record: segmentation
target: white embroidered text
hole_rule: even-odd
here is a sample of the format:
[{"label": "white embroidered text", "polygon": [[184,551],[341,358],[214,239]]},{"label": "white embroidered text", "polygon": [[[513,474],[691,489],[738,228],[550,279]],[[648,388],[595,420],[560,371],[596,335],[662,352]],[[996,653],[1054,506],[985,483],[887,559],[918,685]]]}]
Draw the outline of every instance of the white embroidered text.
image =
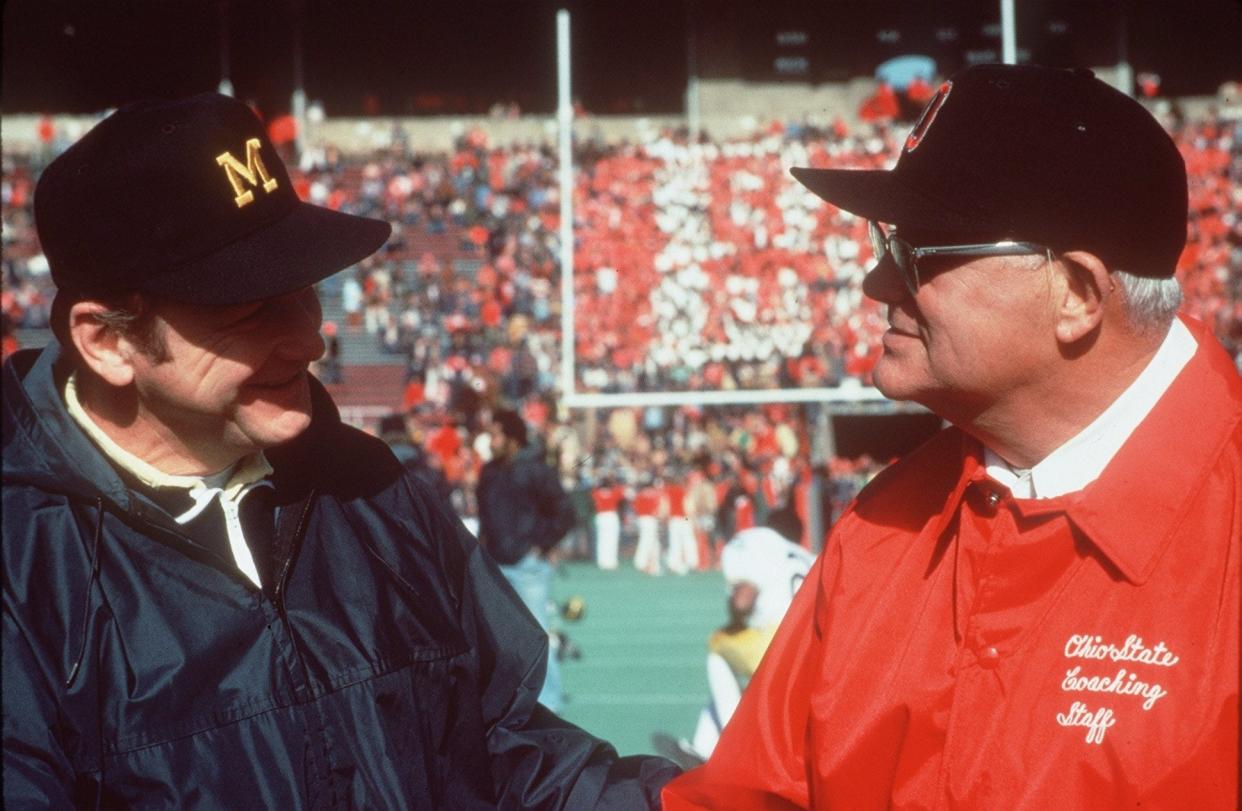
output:
[{"label": "white embroidered text", "polygon": [[1142,638],[1136,635],[1129,635],[1121,647],[1111,643],[1103,643],[1103,639],[1100,635],[1077,634],[1070,637],[1065,646],[1064,655],[1069,658],[1104,659],[1121,662],[1133,662],[1168,667],[1175,665],[1180,659],[1165,647],[1163,640],[1150,648],[1144,645]]},{"label": "white embroidered text", "polygon": [[1078,726],[1087,728],[1087,733],[1085,739],[1087,743],[1101,744],[1108,729],[1116,723],[1112,709],[1101,707],[1093,712],[1089,710],[1084,702],[1077,701],[1073,703],[1068,712],[1056,714],[1057,723],[1066,727]]},{"label": "white embroidered text", "polygon": [[1072,692],[1086,691],[1138,696],[1144,697],[1143,710],[1150,710],[1156,701],[1169,693],[1160,684],[1144,682],[1134,673],[1128,673],[1124,667],[1112,676],[1081,676],[1082,666],[1075,666],[1067,671],[1061,686],[1063,691]]}]

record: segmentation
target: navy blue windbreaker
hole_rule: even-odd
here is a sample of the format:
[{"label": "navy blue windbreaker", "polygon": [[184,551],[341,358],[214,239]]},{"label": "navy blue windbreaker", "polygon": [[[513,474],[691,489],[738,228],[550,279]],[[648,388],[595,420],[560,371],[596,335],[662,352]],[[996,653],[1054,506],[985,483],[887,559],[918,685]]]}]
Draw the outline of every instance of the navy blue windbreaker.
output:
[{"label": "navy blue windbreaker", "polygon": [[312,427],[289,445],[270,450],[277,506],[268,582],[258,590],[228,562],[184,536],[170,516],[141,494],[130,490],[68,415],[58,393],[67,370],[54,347],[15,354],[3,370],[3,794],[6,808],[513,808],[615,809],[657,807],[659,789],[677,770],[659,758],[618,758],[612,747],[537,706],[548,641],[489,559],[455,518],[373,438],[341,424],[329,399],[316,385]]}]

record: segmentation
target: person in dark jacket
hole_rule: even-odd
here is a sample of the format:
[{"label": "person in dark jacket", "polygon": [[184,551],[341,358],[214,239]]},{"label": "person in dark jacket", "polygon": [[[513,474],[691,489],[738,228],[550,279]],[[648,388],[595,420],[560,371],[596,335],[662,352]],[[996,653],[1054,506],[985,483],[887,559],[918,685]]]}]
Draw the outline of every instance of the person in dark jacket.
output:
[{"label": "person in dark jacket", "polygon": [[[492,457],[481,469],[477,492],[481,540],[521,599],[545,631],[549,628],[549,609],[557,545],[575,524],[576,516],[571,500],[563,488],[555,472],[542,458],[538,448],[529,444],[526,425],[520,415],[511,410],[501,409],[495,412],[488,426]],[[554,654],[548,657],[546,678],[538,700],[552,711],[558,711],[563,700],[558,657]]]},{"label": "person in dark jacket", "polygon": [[646,808],[676,769],[659,758],[628,758],[537,704],[549,643],[494,564],[427,485],[406,471],[381,442],[343,424],[326,392],[306,371],[323,349],[314,283],[376,251],[389,235],[389,225],[300,203],[261,124],[241,102],[209,93],[182,101],[137,103],[118,110],[47,167],[35,191],[36,225],[58,289],[51,346],[17,352],[3,367],[3,795],[5,808],[122,807],[221,808]]},{"label": "person in dark jacket", "polygon": [[382,417],[379,426],[379,437],[385,444],[408,473],[423,481],[446,503],[451,505],[453,488],[440,468],[434,467],[432,462],[433,456],[412,442],[406,418],[403,414],[394,413]]}]

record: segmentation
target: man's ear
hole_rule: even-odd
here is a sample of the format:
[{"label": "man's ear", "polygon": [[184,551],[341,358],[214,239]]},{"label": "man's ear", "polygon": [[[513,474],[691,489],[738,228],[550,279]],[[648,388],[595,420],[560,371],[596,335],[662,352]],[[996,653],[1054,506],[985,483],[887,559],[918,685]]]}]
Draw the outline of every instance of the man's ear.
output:
[{"label": "man's ear", "polygon": [[1104,317],[1106,304],[1115,291],[1116,287],[1108,268],[1097,255],[1084,251],[1070,251],[1058,255],[1059,263],[1063,271],[1065,282],[1056,303],[1056,335],[1059,342],[1064,345],[1073,344],[1096,330]]},{"label": "man's ear", "polygon": [[97,317],[109,309],[101,302],[86,300],[73,303],[68,316],[69,335],[84,363],[90,370],[112,386],[123,387],[132,383],[134,371],[131,361],[133,346],[114,329],[107,326]]}]

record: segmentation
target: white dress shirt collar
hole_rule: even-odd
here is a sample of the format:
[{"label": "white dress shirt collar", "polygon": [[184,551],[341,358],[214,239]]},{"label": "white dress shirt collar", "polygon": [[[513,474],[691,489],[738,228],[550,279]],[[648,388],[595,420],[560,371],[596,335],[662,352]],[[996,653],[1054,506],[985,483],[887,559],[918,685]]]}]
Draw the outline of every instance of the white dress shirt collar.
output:
[{"label": "white dress shirt collar", "polygon": [[1128,438],[1149,413],[1196,351],[1197,345],[1189,330],[1179,319],[1175,320],[1157,352],[1145,368],[1127,389],[1089,425],[1030,469],[1016,469],[989,448],[985,448],[984,460],[988,477],[1008,488],[1015,498],[1052,498],[1079,491],[1097,479]]}]

